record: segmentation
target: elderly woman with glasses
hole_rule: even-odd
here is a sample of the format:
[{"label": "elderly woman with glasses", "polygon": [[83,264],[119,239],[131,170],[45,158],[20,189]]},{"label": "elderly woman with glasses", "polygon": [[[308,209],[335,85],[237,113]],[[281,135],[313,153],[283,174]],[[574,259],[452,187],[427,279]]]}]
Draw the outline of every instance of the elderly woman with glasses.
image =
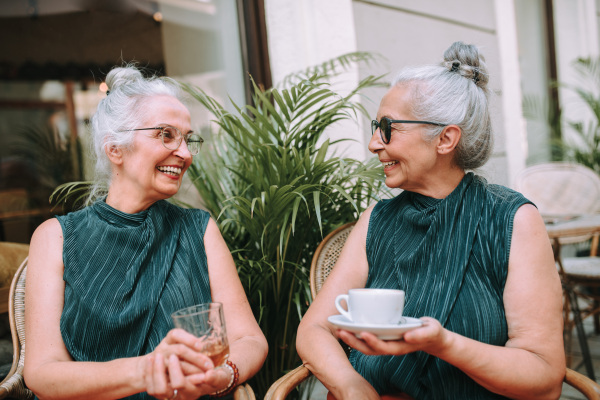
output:
[{"label": "elderly woman with glasses", "polygon": [[[488,103],[488,74],[483,58],[475,46],[456,42],[446,51],[442,64],[407,68],[401,71],[380,103],[368,149],[382,161],[386,186],[404,190],[394,198],[380,201],[363,214],[352,231],[331,274],[301,322],[297,337],[297,349],[304,363],[329,390],[329,399],[486,399],[515,398],[520,399],[559,398],[565,367],[562,330],[562,307],[561,286],[543,221],[535,206],[520,194],[505,187],[488,183],[472,171],[484,165],[492,151],[492,127]],[[369,326],[350,326],[360,337],[329,322],[328,317],[336,314],[335,298],[351,289],[364,287],[405,290],[404,316],[420,318],[422,324],[396,340],[382,340],[369,331]],[[352,348],[349,359],[339,344],[339,338]]]},{"label": "elderly woman with glasses", "polygon": [[[202,139],[192,131],[190,113],[184,104],[184,96],[177,83],[167,78],[144,78],[139,70],[130,66],[111,70],[106,79],[109,90],[92,119],[92,132],[97,160],[96,171],[98,178],[93,194],[98,200],[84,209],[45,221],[35,232],[31,241],[26,288],[26,359],[24,377],[29,388],[40,398],[103,399],[129,398],[196,399],[205,395],[223,396],[257,372],[266,358],[267,344],[249,306],[231,255],[215,223],[206,211],[180,208],[166,201],[178,192],[185,172],[202,145]],[[222,302],[230,349],[228,363],[217,369],[208,356],[200,352],[200,340],[186,331],[172,328],[171,314],[181,308],[208,302]],[[102,196],[101,187],[109,188]]]}]

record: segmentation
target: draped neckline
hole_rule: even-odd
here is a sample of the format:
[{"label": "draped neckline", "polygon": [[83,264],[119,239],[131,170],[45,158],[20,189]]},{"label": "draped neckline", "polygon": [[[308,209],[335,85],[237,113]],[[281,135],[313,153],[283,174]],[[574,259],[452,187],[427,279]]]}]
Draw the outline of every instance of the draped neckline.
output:
[{"label": "draped neckline", "polygon": [[137,227],[143,224],[146,220],[151,210],[157,203],[152,204],[148,209],[135,213],[130,214],[116,209],[106,203],[106,197],[96,202],[93,206],[93,210],[97,213],[100,218],[117,227],[124,228],[128,228]]}]

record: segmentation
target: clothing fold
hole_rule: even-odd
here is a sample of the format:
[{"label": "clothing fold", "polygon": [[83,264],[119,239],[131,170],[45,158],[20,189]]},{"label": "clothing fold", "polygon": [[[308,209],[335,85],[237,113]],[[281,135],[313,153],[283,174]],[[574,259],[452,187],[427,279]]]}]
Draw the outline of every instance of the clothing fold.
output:
[{"label": "clothing fold", "polygon": [[[458,186],[445,199],[437,199],[406,191],[392,199],[379,202],[372,211],[366,242],[369,273],[366,286],[399,289],[406,291],[404,315],[412,317],[432,316],[449,330],[490,344],[504,345],[508,338],[502,295],[507,271],[512,223],[507,224],[519,207],[528,202],[522,195],[501,186],[488,184],[480,177],[468,172]],[[369,356],[353,351],[350,358],[353,365],[381,394],[404,392],[417,399],[430,398],[498,398],[498,396],[484,389],[455,367],[424,352],[416,352],[401,356]]]}]

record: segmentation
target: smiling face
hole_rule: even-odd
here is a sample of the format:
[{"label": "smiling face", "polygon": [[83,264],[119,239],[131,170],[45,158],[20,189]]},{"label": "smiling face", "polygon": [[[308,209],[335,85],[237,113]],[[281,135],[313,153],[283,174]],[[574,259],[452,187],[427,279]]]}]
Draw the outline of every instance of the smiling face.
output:
[{"label": "smiling face", "polygon": [[[134,140],[130,149],[119,149],[106,151],[113,164],[113,174],[107,200],[109,205],[126,212],[135,212],[145,209],[158,200],[169,198],[176,194],[180,187],[185,172],[192,162],[192,156],[188,150],[184,140],[176,150],[170,150],[164,147],[160,134],[160,130],[144,130],[135,132]],[[169,96],[157,96],[143,100],[141,106],[144,110],[145,116],[139,128],[154,127],[169,125],[177,128],[184,135],[191,133],[191,123],[190,114],[186,107],[176,98]]]},{"label": "smiling face", "polygon": [[[411,124],[393,123],[390,142],[386,145],[381,139],[379,130],[374,133],[369,143],[369,150],[378,156],[383,165],[386,178],[385,182],[388,187],[399,188],[429,195],[433,177],[438,173],[439,162],[438,145],[439,140],[435,138],[430,141],[424,139],[423,135],[424,125],[418,124]],[[399,120],[417,120],[410,112],[410,105],[412,100],[410,87],[398,85],[391,88],[382,99],[377,115],[377,122],[383,117]]]}]

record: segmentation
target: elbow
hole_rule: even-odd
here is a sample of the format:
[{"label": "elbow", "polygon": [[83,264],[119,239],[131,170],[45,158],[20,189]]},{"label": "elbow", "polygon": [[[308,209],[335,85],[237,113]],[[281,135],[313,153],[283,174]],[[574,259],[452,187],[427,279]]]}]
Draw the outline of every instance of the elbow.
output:
[{"label": "elbow", "polygon": [[39,388],[43,387],[43,384],[39,382],[39,379],[36,379],[36,374],[29,368],[25,365],[23,373],[23,379],[26,387],[30,390],[35,394],[37,398],[41,399],[45,398],[42,393],[39,392]]}]

